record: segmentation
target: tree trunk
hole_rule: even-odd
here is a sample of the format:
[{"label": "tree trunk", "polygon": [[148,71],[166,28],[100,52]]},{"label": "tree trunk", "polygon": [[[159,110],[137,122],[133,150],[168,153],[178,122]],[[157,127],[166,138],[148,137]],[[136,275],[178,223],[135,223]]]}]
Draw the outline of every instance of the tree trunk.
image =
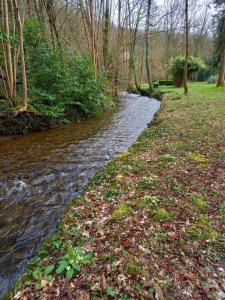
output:
[{"label": "tree trunk", "polygon": [[189,29],[188,22],[188,0],[185,0],[185,58],[184,67],[183,78],[184,94],[187,95],[188,93],[187,78],[188,80],[188,66],[189,48],[189,38],[188,33]]},{"label": "tree trunk", "polygon": [[121,0],[118,0],[118,21],[117,36],[116,53],[115,67],[114,76],[114,83],[113,81],[114,87],[114,96],[117,97],[118,97],[118,84],[119,66],[119,60],[120,54],[119,56],[120,51],[120,47],[121,33],[121,13],[122,5]]},{"label": "tree trunk", "polygon": [[[0,0],[0,21],[1,19],[0,25],[2,33],[4,33],[4,37],[1,41],[3,61],[3,66],[0,66],[0,74],[2,79],[1,82],[1,89],[6,100],[10,106],[15,107],[16,105],[16,67],[17,63],[16,44],[15,40],[16,32],[15,34],[16,29],[15,24],[13,11],[14,11],[10,1],[4,0]],[[12,32],[10,32],[9,21],[10,17],[10,22],[12,26]],[[13,39],[10,38],[12,35]]]},{"label": "tree trunk", "polygon": [[13,0],[13,4],[15,13],[15,18],[17,22],[18,28],[19,41],[20,55],[21,64],[22,80],[22,84],[23,102],[23,109],[26,110],[27,110],[27,86],[26,73],[25,58],[24,54],[23,37],[23,32],[21,20],[19,11],[18,6],[17,0]]},{"label": "tree trunk", "polygon": [[222,86],[224,86],[224,81],[225,65],[225,22],[224,20],[223,31],[222,45],[221,52],[221,56],[219,70],[219,74],[217,83],[217,87]]},{"label": "tree trunk", "polygon": [[147,7],[146,20],[145,37],[145,54],[146,66],[146,70],[149,87],[150,92],[152,92],[154,89],[152,77],[151,65],[150,60],[149,39],[150,21],[150,14],[151,10],[152,0],[147,0]]},{"label": "tree trunk", "polygon": [[106,70],[107,70],[109,63],[109,28],[110,24],[109,7],[109,0],[105,0],[105,6],[104,21],[103,38],[103,54],[104,66]]},{"label": "tree trunk", "polygon": [[7,84],[8,86],[9,95],[8,95],[10,99],[12,99],[13,93],[13,70],[12,61],[11,48],[9,27],[9,10],[7,0],[4,0],[3,2],[4,20],[4,28],[6,36],[6,39],[8,39],[3,42],[4,54],[4,56],[6,76],[8,80]]}]

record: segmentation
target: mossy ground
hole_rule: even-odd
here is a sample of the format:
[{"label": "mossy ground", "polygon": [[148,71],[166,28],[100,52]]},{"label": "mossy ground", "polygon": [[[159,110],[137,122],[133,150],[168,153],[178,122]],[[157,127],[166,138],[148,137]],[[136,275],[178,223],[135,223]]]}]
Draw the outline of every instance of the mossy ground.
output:
[{"label": "mossy ground", "polygon": [[[116,158],[103,170],[95,175],[82,195],[73,201],[63,215],[61,224],[55,236],[45,242],[36,259],[30,263],[26,273],[15,289],[16,299],[167,299],[225,299],[225,293],[224,201],[225,131],[225,89],[205,84],[190,84],[189,96],[185,97],[182,89],[166,88],[160,111],[155,121],[141,135],[136,143],[125,154]],[[75,247],[81,246],[84,252],[94,252],[94,258],[90,264],[82,265],[80,270],[70,281],[64,276],[56,275],[55,269],[51,272],[52,281],[41,280],[41,289],[35,289],[36,281],[31,272],[38,266],[58,265],[58,258],[65,254],[68,242]]]}]

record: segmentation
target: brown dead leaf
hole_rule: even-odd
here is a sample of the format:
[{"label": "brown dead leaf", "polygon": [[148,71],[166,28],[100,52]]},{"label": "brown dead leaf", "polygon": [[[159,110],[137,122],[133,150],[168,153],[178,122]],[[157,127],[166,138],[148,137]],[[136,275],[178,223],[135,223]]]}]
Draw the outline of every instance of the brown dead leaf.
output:
[{"label": "brown dead leaf", "polygon": [[190,272],[186,272],[184,275],[184,279],[185,278],[189,280],[196,281],[197,279],[197,278],[194,274]]},{"label": "brown dead leaf", "polygon": [[103,273],[102,276],[102,290],[105,291],[107,287],[106,279]]},{"label": "brown dead leaf", "polygon": [[155,289],[155,298],[158,300],[165,300],[164,296],[163,295],[162,289],[156,284],[154,285]]},{"label": "brown dead leaf", "polygon": [[78,296],[77,300],[89,300],[90,298],[89,293],[85,292],[86,291],[81,291]]},{"label": "brown dead leaf", "polygon": [[82,234],[82,236],[89,238],[90,236],[89,232],[88,231],[84,231]]}]

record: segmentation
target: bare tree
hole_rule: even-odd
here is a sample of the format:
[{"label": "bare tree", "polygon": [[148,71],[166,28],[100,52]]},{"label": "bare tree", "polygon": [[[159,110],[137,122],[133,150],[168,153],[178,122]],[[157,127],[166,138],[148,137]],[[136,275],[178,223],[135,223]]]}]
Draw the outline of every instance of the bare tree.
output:
[{"label": "bare tree", "polygon": [[107,69],[107,68],[109,64],[109,39],[110,21],[110,13],[109,0],[105,0],[105,5],[104,20],[103,37],[103,56],[105,69]]},{"label": "bare tree", "polygon": [[147,78],[150,92],[151,91],[155,90],[154,89],[152,77],[152,73],[150,59],[150,52],[149,41],[150,23],[151,12],[152,0],[147,0],[146,18],[145,35],[145,52],[146,68]]},{"label": "bare tree", "polygon": [[188,93],[188,88],[187,84],[188,76],[188,67],[189,49],[189,32],[188,15],[188,0],[185,0],[185,23],[185,56],[184,69],[183,76],[184,94],[187,95]]}]

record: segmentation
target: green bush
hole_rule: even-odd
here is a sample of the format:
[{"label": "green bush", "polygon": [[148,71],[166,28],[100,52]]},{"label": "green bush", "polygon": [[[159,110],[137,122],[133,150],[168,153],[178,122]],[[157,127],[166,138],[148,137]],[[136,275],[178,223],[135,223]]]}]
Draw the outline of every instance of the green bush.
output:
[{"label": "green bush", "polygon": [[47,116],[64,118],[68,116],[72,118],[77,115],[81,116],[94,115],[99,113],[112,103],[110,98],[105,91],[106,83],[106,77],[104,73],[100,73],[96,76],[94,72],[92,62],[88,55],[79,55],[69,48],[61,49],[51,47],[40,23],[37,19],[26,19],[24,26],[24,39],[26,58],[28,85],[28,90],[30,101],[30,106],[42,114]]},{"label": "green bush", "polygon": [[159,80],[158,83],[159,81],[159,86],[173,86],[174,83],[173,80]]},{"label": "green bush", "polygon": [[[185,59],[183,56],[179,56],[169,61],[167,67],[168,71],[173,77],[174,86],[177,87],[181,87],[183,83],[183,75]],[[201,70],[205,68],[205,64],[204,63],[200,58],[196,57],[190,56],[188,60],[188,76],[189,76],[193,73]]]}]

